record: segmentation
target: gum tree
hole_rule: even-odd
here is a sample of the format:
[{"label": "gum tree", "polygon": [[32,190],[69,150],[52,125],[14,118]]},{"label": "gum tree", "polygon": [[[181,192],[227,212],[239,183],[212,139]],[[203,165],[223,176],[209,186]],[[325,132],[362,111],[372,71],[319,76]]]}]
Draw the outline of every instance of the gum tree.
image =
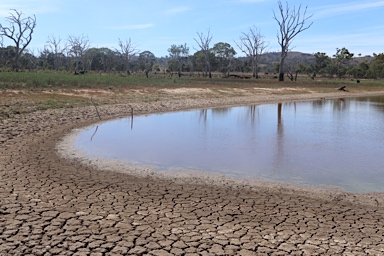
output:
[{"label": "gum tree", "polygon": [[212,49],[212,53],[214,54],[218,61],[220,69],[220,71],[224,73],[224,75],[229,76],[230,74],[231,69],[233,62],[235,54],[236,56],[236,52],[234,49],[230,44],[222,42],[219,42],[214,45]]},{"label": "gum tree", "polygon": [[6,37],[13,41],[15,45],[15,57],[13,65],[13,69],[18,72],[19,65],[19,61],[20,57],[26,48],[30,43],[32,39],[32,35],[36,26],[36,18],[34,14],[33,17],[23,17],[23,13],[13,9],[14,13],[10,13],[10,16],[5,19],[9,22],[9,26],[7,27],[0,24],[0,37]]},{"label": "gum tree", "polygon": [[280,60],[279,65],[279,81],[284,81],[284,61],[287,56],[288,52],[292,49],[291,44],[294,38],[300,33],[308,29],[312,26],[313,22],[306,25],[309,20],[313,15],[307,16],[307,6],[303,10],[301,4],[297,7],[290,7],[287,1],[284,7],[280,0],[278,2],[279,11],[277,15],[274,11],[273,14],[274,18],[279,26],[279,30],[277,36],[278,42],[281,48]]},{"label": "gum tree", "polygon": [[258,78],[258,65],[261,57],[265,52],[266,48],[268,47],[268,43],[264,40],[264,38],[256,27],[254,26],[255,27],[251,27],[247,33],[243,33],[240,37],[240,42],[236,43],[239,49],[250,59],[252,63],[253,75],[254,78]]},{"label": "gum tree", "polygon": [[189,49],[186,44],[182,45],[171,45],[171,46],[168,50],[170,57],[176,61],[178,68],[178,76],[181,77],[181,72],[183,71],[183,67],[185,64],[185,63],[189,56]]}]

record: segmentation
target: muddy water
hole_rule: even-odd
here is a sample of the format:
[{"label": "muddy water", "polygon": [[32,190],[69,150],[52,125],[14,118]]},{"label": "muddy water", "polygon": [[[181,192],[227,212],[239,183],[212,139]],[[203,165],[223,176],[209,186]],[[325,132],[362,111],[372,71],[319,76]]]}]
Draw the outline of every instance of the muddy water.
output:
[{"label": "muddy water", "polygon": [[258,178],[275,181],[311,185],[322,185],[335,186],[351,192],[384,192],[384,97],[371,97],[369,98],[358,98],[275,104],[188,111],[133,117],[106,122],[82,131],[76,139],[75,146],[89,156],[123,160],[131,163],[155,166],[156,171],[187,170],[206,172],[243,179]]}]

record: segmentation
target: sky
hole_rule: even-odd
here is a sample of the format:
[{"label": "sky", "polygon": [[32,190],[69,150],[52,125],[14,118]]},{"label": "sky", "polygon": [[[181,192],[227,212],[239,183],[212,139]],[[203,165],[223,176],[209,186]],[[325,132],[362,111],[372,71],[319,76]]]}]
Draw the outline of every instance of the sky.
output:
[{"label": "sky", "polygon": [[[117,48],[119,39],[123,41],[130,39],[138,51],[151,51],[157,57],[163,57],[169,54],[168,49],[173,45],[188,44],[190,55],[200,49],[194,39],[198,39],[198,33],[205,35],[209,32],[212,37],[210,47],[219,42],[229,43],[235,49],[239,56],[244,56],[236,45],[242,33],[247,33],[251,27],[255,26],[268,44],[267,51],[275,52],[280,50],[277,39],[278,25],[273,16],[274,11],[279,16],[278,0],[118,0],[0,0],[0,25],[9,26],[6,19],[14,9],[23,13],[24,17],[36,15],[37,25],[28,49],[36,55],[43,49],[49,37],[60,38],[63,45],[67,42],[68,36],[88,38],[91,47],[107,47],[111,49]],[[360,54],[364,56],[384,52],[384,1],[376,0],[309,0],[305,1],[295,0],[282,1],[284,7],[286,3],[292,8],[301,6],[303,11],[307,6],[307,16],[313,15],[307,23],[313,22],[312,26],[295,37],[291,45],[294,51],[309,53],[324,52],[331,56],[336,53],[336,48],[346,48],[356,56]],[[4,39],[4,45],[13,45],[10,40]]]}]

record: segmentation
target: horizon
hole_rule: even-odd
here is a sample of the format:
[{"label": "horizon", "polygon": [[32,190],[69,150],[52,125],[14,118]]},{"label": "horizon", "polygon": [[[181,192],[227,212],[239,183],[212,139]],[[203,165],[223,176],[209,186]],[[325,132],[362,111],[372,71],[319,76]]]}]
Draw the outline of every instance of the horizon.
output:
[{"label": "horizon", "polygon": [[[209,2],[198,0],[187,0],[182,3],[172,0],[162,3],[152,0],[138,2],[117,0],[112,2],[101,2],[95,3],[89,0],[78,1],[70,0],[3,0],[0,4],[0,24],[8,26],[6,19],[10,14],[12,9],[22,12],[24,17],[36,15],[37,24],[32,40],[27,49],[36,56],[43,49],[49,37],[60,38],[63,46],[69,36],[79,37],[84,36],[88,38],[91,47],[98,48],[106,47],[112,49],[118,48],[118,39],[124,41],[130,39],[139,51],[150,51],[160,58],[169,55],[168,50],[173,44],[178,45],[186,43],[191,55],[199,49],[194,39],[198,38],[197,32],[206,35],[208,30],[212,36],[210,47],[219,42],[229,43],[237,52],[236,57],[245,57],[238,48],[235,42],[239,40],[241,33],[247,33],[250,27],[256,26],[266,42],[269,42],[267,52],[280,52],[277,40],[278,24],[273,18],[273,11],[278,15],[278,1],[264,0],[213,0]],[[336,53],[336,48],[346,48],[357,56],[370,56],[384,52],[384,48],[381,43],[384,39],[384,18],[381,13],[384,9],[384,1],[339,1],[336,5],[333,1],[325,0],[320,3],[316,1],[301,5],[302,11],[308,5],[307,16],[314,15],[306,24],[313,22],[313,26],[294,37],[291,51],[312,54],[319,52],[324,52],[330,57]],[[290,8],[301,6],[299,1],[293,0],[288,3]],[[12,46],[13,42],[7,38],[3,38],[4,46]],[[284,8],[286,2],[282,1]]]}]

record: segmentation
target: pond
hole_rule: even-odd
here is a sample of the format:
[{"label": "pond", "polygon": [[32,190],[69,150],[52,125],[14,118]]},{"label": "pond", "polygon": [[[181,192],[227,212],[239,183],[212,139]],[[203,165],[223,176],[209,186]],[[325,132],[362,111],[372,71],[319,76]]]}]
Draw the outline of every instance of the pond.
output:
[{"label": "pond", "polygon": [[103,158],[123,160],[131,163],[155,166],[155,171],[164,172],[174,169],[191,170],[243,179],[258,178],[270,181],[285,182],[306,185],[325,185],[339,187],[346,191],[358,193],[373,192],[384,192],[384,97],[365,97],[297,102],[187,111],[131,117],[105,122],[83,130],[75,139],[75,147],[89,156]]}]

